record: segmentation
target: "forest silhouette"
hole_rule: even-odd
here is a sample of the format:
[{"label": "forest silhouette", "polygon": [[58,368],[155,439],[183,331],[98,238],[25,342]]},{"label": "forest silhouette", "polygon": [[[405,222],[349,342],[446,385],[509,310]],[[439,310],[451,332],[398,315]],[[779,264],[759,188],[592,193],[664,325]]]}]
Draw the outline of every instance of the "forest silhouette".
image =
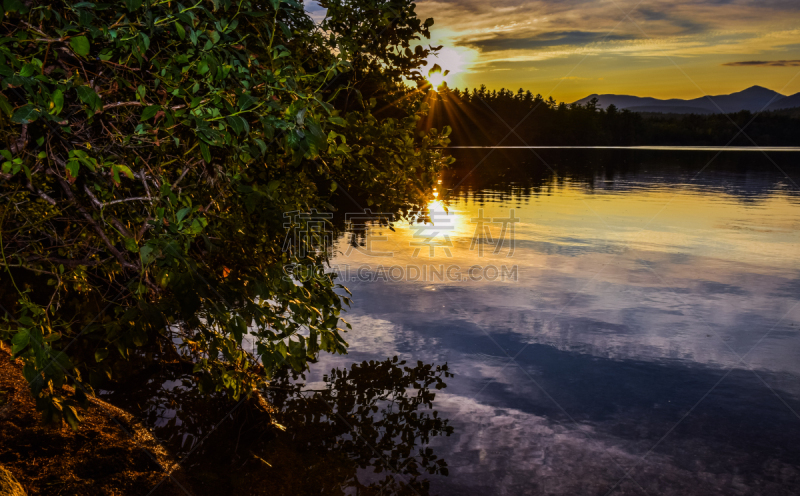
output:
[{"label": "forest silhouette", "polygon": [[584,104],[569,104],[521,89],[516,92],[506,89],[490,90],[484,84],[480,88],[460,90],[441,87],[430,98],[431,112],[424,123],[425,127],[440,129],[447,125],[453,128],[451,146],[639,146],[648,145],[671,146],[800,146],[800,109],[793,109],[756,113],[745,111],[728,114],[680,114],[638,113],[612,106],[601,108],[594,99]]}]

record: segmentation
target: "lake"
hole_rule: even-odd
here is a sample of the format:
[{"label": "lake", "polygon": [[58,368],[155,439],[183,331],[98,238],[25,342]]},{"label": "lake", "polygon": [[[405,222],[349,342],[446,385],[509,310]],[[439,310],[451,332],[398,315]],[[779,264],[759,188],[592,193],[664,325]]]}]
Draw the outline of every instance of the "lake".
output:
[{"label": "lake", "polygon": [[519,149],[452,149],[459,162],[443,175],[428,212],[433,224],[398,220],[390,230],[356,204],[338,216],[350,220],[349,230],[335,241],[331,270],[352,293],[348,355],[323,354],[303,377],[281,374],[265,391],[275,426],[224,397],[208,400],[199,395],[191,373],[152,376],[145,385],[122,387],[107,399],[139,416],[172,451],[195,482],[195,494],[219,494],[230,489],[242,494],[637,495],[794,495],[800,493],[800,273],[800,153],[707,150]]},{"label": "lake", "polygon": [[435,227],[399,222],[392,231],[378,225],[367,226],[360,237],[340,239],[334,265],[355,301],[345,317],[351,324],[348,356],[322,356],[307,377],[306,386],[313,388],[331,368],[395,356],[412,363],[447,364],[454,375],[436,395],[433,407],[454,426],[452,435],[432,437],[430,446],[447,464],[449,476],[429,476],[432,494],[797,494],[800,490],[800,230],[799,153],[743,153],[714,150],[572,150],[486,149],[454,150],[458,165],[443,176],[437,200],[431,204]]}]

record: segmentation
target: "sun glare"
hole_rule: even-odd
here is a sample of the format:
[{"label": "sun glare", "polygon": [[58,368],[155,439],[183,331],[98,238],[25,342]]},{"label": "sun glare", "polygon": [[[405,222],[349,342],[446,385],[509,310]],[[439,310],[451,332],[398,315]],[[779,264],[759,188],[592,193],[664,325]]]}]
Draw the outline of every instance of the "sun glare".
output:
[{"label": "sun glare", "polygon": [[445,76],[439,72],[428,75],[428,82],[432,85],[434,89],[438,89],[445,81]]}]

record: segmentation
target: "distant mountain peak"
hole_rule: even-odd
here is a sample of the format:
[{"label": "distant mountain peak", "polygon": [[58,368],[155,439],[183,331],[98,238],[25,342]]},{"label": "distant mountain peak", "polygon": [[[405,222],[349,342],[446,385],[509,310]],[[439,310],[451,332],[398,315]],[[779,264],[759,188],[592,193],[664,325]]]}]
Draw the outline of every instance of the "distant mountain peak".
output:
[{"label": "distant mountain peak", "polygon": [[635,111],[687,113],[731,113],[746,110],[753,112],[763,111],[767,107],[771,108],[779,102],[784,103],[787,97],[773,90],[758,85],[754,85],[744,90],[726,95],[709,95],[689,100],[677,99],[662,100],[650,97],[641,97],[625,95],[603,94],[592,94],[574,103],[584,104],[594,98],[599,99],[599,106],[603,108],[613,105],[621,109],[628,109]]},{"label": "distant mountain peak", "polygon": [[[772,94],[776,94],[780,95],[779,93],[775,91],[765,87],[757,85],[754,85],[738,93],[744,93],[762,92],[766,92]],[[733,94],[737,94],[737,93],[733,93]]]}]

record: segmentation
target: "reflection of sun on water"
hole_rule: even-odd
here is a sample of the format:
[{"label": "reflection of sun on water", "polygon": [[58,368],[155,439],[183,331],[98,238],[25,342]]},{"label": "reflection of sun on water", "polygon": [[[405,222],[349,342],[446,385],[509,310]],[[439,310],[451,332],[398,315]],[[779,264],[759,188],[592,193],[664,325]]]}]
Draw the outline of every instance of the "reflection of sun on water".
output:
[{"label": "reflection of sun on water", "polygon": [[[460,215],[455,211],[447,207],[443,201],[436,199],[428,202],[427,206],[430,219],[434,226],[441,228],[450,236],[461,234],[461,231],[467,227],[463,225],[465,219],[464,215]],[[438,192],[434,191],[434,196],[438,196]]]}]

